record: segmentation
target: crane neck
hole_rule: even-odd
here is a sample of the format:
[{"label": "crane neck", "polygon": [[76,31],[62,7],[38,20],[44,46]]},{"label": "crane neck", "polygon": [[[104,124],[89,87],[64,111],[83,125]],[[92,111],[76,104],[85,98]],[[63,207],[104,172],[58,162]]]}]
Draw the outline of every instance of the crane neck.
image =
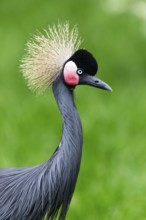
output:
[{"label": "crane neck", "polygon": [[70,203],[75,187],[80,167],[81,158],[82,154],[82,128],[80,120],[74,101],[74,96],[73,92],[64,82],[62,73],[59,78],[53,82],[53,91],[54,95],[62,116],[63,127],[61,140],[59,146],[55,151],[50,160],[48,161],[49,165],[49,173],[51,176],[51,182],[50,186],[52,187],[50,191],[55,196],[51,198],[52,207],[51,212],[57,213],[60,206],[61,208],[60,219],[64,220],[67,212],[68,207]]},{"label": "crane neck", "polygon": [[74,101],[74,93],[64,82],[62,78],[62,76],[61,76],[54,82],[53,86],[53,90],[56,101],[60,110],[62,116],[63,126],[62,136],[61,141],[59,146],[63,148],[71,148],[71,152],[73,148],[77,150],[75,151],[81,154],[82,140],[82,128],[80,120]]}]

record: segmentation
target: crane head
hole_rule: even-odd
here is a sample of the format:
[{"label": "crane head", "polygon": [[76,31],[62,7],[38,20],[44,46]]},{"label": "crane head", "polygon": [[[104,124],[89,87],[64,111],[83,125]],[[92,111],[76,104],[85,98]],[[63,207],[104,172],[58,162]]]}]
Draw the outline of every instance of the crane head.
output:
[{"label": "crane head", "polygon": [[98,69],[97,63],[95,59],[91,53],[84,49],[79,49],[81,42],[80,38],[78,36],[78,31],[76,25],[71,31],[69,27],[69,23],[65,23],[63,24],[59,24],[56,26],[49,26],[45,33],[43,34],[34,35],[32,39],[27,43],[26,54],[21,62],[21,67],[23,75],[28,82],[29,88],[39,93],[41,93],[47,89],[61,74],[63,68],[63,75],[64,81],[68,87],[73,89],[77,85],[88,85],[107,90],[112,90],[108,85],[96,77],[95,75]]},{"label": "crane head", "polygon": [[98,88],[106,90],[112,91],[111,87],[107,84],[95,76],[98,70],[98,65],[96,60],[91,53],[84,49],[80,49],[74,53],[65,64],[63,72],[64,78],[65,83],[71,87],[71,88],[76,86],[77,85],[89,85]]}]

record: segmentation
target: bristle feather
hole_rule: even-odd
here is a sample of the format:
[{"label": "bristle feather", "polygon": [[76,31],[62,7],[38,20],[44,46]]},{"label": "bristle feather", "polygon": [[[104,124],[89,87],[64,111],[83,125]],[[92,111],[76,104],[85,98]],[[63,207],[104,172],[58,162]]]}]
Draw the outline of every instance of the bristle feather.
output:
[{"label": "bristle feather", "polygon": [[53,83],[60,73],[64,63],[80,47],[81,41],[78,36],[78,30],[76,26],[70,31],[69,23],[66,22],[65,24],[59,24],[56,26],[48,26],[48,30],[44,30],[44,34],[38,34],[33,36],[31,40],[27,44],[26,53],[25,57],[21,60],[21,67],[23,75],[28,82],[29,88],[38,92],[38,93],[42,93],[44,91]]}]

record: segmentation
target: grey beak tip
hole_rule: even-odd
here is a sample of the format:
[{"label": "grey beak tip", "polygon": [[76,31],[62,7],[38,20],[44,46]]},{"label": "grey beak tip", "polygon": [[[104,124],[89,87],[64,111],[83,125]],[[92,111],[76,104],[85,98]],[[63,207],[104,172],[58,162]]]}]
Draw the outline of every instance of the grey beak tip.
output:
[{"label": "grey beak tip", "polygon": [[108,90],[111,92],[113,92],[113,90],[110,86]]},{"label": "grey beak tip", "polygon": [[108,91],[112,92],[113,90],[109,85],[105,83],[105,89]]}]

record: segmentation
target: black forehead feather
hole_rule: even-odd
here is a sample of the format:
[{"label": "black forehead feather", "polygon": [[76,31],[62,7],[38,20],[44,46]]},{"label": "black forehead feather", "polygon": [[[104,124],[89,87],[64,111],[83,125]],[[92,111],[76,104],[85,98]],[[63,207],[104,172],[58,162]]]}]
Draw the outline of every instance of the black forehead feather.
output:
[{"label": "black forehead feather", "polygon": [[78,68],[82,68],[85,72],[86,73],[90,75],[95,75],[98,69],[98,65],[95,59],[91,53],[84,49],[81,49],[77,51],[70,57],[69,61],[70,60],[72,60],[76,64]]}]

